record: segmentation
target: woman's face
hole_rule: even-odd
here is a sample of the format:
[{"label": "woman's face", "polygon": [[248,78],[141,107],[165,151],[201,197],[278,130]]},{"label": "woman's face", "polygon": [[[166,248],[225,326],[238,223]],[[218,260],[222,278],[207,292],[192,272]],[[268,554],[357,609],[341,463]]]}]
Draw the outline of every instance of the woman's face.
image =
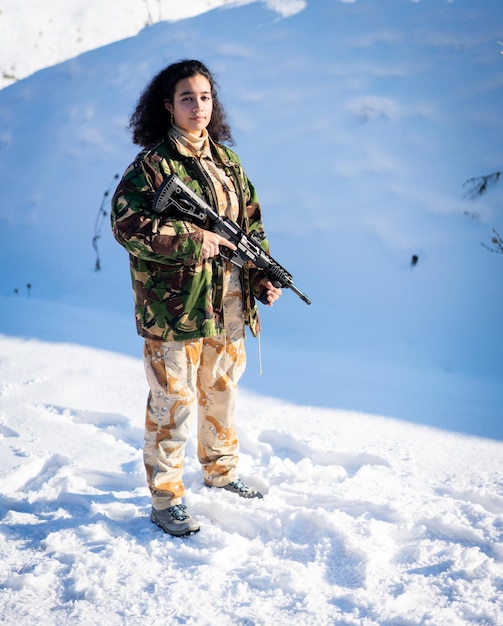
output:
[{"label": "woman's face", "polygon": [[213,104],[211,92],[211,85],[207,78],[201,75],[197,75],[180,80],[176,85],[173,102],[166,101],[165,106],[173,115],[174,120],[174,124],[183,130],[195,134],[200,135],[203,129],[207,127],[211,119]]}]

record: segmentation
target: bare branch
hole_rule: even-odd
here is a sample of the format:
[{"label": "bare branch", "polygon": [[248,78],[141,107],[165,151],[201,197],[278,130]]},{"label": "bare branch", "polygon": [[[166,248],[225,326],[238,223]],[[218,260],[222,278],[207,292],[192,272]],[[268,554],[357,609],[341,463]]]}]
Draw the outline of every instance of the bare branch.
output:
[{"label": "bare branch", "polygon": [[486,175],[470,178],[463,185],[463,187],[470,186],[465,195],[465,196],[473,199],[484,194],[489,186],[496,183],[499,179],[501,175],[501,171],[499,171]]},{"label": "bare branch", "polygon": [[503,254],[503,239],[499,233],[494,228],[493,231],[494,235],[491,238],[491,247],[483,243],[481,245],[491,252],[501,254]]}]

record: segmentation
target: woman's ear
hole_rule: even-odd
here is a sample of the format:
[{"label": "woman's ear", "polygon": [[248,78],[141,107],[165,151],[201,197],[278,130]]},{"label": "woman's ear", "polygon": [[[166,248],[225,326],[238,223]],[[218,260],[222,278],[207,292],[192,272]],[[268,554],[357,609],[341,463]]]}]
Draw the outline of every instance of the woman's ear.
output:
[{"label": "woman's ear", "polygon": [[166,110],[172,114],[173,112],[173,107],[170,101],[168,100],[164,100],[164,103]]}]

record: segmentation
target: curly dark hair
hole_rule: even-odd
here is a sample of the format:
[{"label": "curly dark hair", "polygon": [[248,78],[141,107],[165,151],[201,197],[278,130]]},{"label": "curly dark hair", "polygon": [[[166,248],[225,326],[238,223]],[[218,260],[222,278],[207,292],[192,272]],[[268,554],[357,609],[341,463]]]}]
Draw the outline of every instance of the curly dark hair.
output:
[{"label": "curly dark hair", "polygon": [[209,134],[214,141],[221,142],[233,143],[232,135],[225,111],[217,95],[217,84],[208,68],[201,61],[185,59],[172,64],[161,71],[152,79],[140,96],[129,122],[133,143],[146,147],[162,141],[166,136],[167,131],[171,126],[171,116],[165,107],[165,100],[172,102],[174,97],[176,86],[180,80],[198,75],[204,76],[210,82],[213,102],[212,116],[207,128]]}]

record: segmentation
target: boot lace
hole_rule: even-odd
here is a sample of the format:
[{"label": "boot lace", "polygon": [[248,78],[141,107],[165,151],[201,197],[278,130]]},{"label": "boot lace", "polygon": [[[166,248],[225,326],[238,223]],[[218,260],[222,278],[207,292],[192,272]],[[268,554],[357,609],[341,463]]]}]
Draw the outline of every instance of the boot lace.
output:
[{"label": "boot lace", "polygon": [[168,510],[171,516],[178,521],[182,521],[188,518],[189,516],[186,512],[186,506],[182,504],[178,504],[180,505],[175,505],[169,508]]}]

